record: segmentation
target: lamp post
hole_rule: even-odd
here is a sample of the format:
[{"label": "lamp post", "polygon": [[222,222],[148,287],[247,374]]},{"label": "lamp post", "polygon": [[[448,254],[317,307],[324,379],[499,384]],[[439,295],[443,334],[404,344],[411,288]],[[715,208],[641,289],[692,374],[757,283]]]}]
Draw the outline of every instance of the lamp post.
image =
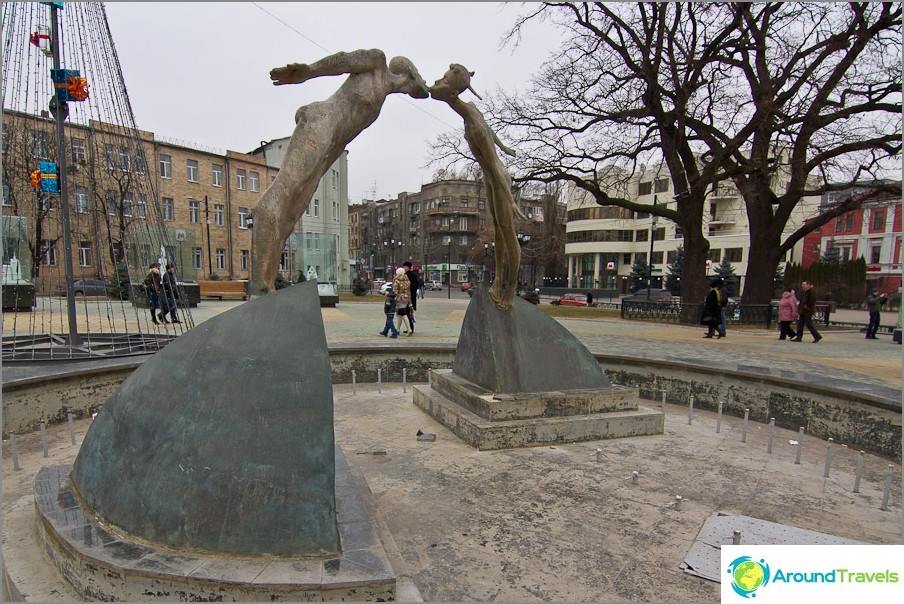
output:
[{"label": "lamp post", "polygon": [[[253,223],[254,225],[253,213],[249,212],[247,215],[245,222],[246,227],[251,231],[251,247],[250,256],[249,279],[249,283],[252,279],[252,271],[254,267],[253,257],[254,247],[254,236]],[[182,253],[182,243],[180,240],[180,265],[182,261],[181,255]],[[249,285],[249,293],[250,291],[250,283]],[[183,270],[183,276],[184,274],[184,267]]]},{"label": "lamp post", "polygon": [[454,213],[449,219],[448,238],[448,253],[447,257],[448,265],[448,283],[447,299],[451,299],[452,279],[451,259],[452,247],[452,228],[455,217]]},{"label": "lamp post", "polygon": [[[649,302],[651,298],[652,276],[652,271],[653,267],[652,260],[655,229],[658,220],[658,216],[651,214],[650,241],[650,250],[648,266],[647,300]],[[655,209],[657,202],[657,196],[654,195],[653,206]]]},{"label": "lamp post", "polygon": [[[531,237],[530,235],[519,231],[516,235],[517,239],[519,243],[519,247],[522,247],[530,241]],[[520,294],[522,278],[523,256],[521,261],[519,261],[518,274],[518,283],[517,288]]]}]

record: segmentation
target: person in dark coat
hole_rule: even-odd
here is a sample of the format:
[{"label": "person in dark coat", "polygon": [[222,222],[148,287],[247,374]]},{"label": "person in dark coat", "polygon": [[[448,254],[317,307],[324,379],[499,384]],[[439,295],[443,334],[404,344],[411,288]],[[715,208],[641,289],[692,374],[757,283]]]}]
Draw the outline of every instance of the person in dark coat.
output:
[{"label": "person in dark coat", "polygon": [[798,342],[802,342],[803,328],[805,325],[814,339],[813,342],[817,343],[823,338],[816,329],[813,323],[813,315],[815,312],[815,295],[812,289],[812,284],[808,281],[802,281],[802,294],[799,303],[799,314],[797,326],[797,334],[793,341]]},{"label": "person in dark coat", "polygon": [[703,338],[712,338],[717,331],[719,339],[725,335],[721,328],[722,316],[722,294],[720,291],[720,281],[712,281],[710,290],[705,299],[701,324],[707,326],[708,330]]},{"label": "person in dark coat", "polygon": [[869,323],[866,332],[866,339],[878,339],[876,334],[880,326],[880,311],[881,307],[887,300],[887,294],[883,293],[879,294],[878,288],[872,288],[866,299],[868,307],[869,317]]}]

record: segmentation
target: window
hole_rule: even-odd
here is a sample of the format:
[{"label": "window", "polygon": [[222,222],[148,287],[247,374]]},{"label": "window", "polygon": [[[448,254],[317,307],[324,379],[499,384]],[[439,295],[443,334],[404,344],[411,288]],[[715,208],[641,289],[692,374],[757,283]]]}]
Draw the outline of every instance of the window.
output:
[{"label": "window", "polygon": [[84,214],[88,214],[88,193],[86,188],[81,186],[75,186],[75,209],[76,213]]},{"label": "window", "polygon": [[190,182],[198,182],[198,164],[197,160],[187,160],[187,180]]},{"label": "window", "polygon": [[719,262],[721,257],[721,249],[710,249],[708,253],[707,259],[715,263]]},{"label": "window", "polygon": [[162,212],[164,221],[174,221],[175,217],[174,206],[174,202],[173,198],[164,197],[161,199],[162,205]]},{"label": "window", "polygon": [[244,207],[238,207],[238,227],[243,229],[248,228],[247,220],[248,218],[248,209]]},{"label": "window", "polygon": [[853,231],[853,221],[854,217],[852,213],[851,213],[846,216],[845,225],[845,232],[849,232]]},{"label": "window", "polygon": [[122,212],[123,216],[131,217],[133,214],[131,193],[125,193],[123,197],[122,208]]},{"label": "window", "polygon": [[143,175],[147,173],[147,161],[143,149],[139,148],[136,155],[136,172]]},{"label": "window", "polygon": [[877,264],[881,262],[881,248],[882,250],[881,242],[877,243],[873,243],[870,248],[870,257],[869,264]]},{"label": "window", "polygon": [[885,211],[882,209],[874,209],[872,212],[872,230],[877,231],[884,230],[885,226]]},{"label": "window", "polygon": [[251,192],[259,192],[260,186],[260,177],[258,172],[252,171],[249,174],[249,184]]},{"label": "window", "polygon": [[314,197],[313,204],[313,216],[315,217],[319,217],[320,213],[320,203],[319,199],[315,198]]},{"label": "window", "polygon": [[337,189],[339,188],[339,175],[338,171],[334,170],[331,170],[331,180],[332,188]]},{"label": "window", "polygon": [[649,231],[644,229],[642,230],[637,230],[635,233],[635,241],[640,242],[644,242],[649,240]]},{"label": "window", "polygon": [[727,262],[734,263],[738,263],[743,261],[743,248],[726,248],[724,257]]},{"label": "window", "polygon": [[131,171],[131,160],[128,148],[126,147],[119,147],[119,153],[120,169],[125,172]]},{"label": "window", "polygon": [[92,259],[91,246],[90,242],[80,242],[78,250],[79,266],[84,267],[90,267],[92,264]]},{"label": "window", "polygon": [[11,191],[9,186],[5,179],[2,185],[3,189],[2,190],[2,206],[12,206],[11,199]]},{"label": "window", "polygon": [[288,241],[284,246],[280,259],[278,271],[288,271]]},{"label": "window", "polygon": [[468,218],[465,216],[461,216],[459,222],[459,230],[467,230],[468,228]]},{"label": "window", "polygon": [[106,195],[106,208],[107,214],[114,216],[118,214],[118,204],[116,196],[114,192],[108,191]]},{"label": "window", "polygon": [[32,157],[36,159],[50,159],[50,152],[49,133],[44,131],[36,130],[32,130]]},{"label": "window", "polygon": [[189,200],[189,223],[199,223],[200,209],[200,205],[199,201]]},{"label": "window", "polygon": [[115,167],[115,160],[114,155],[115,153],[114,146],[110,144],[104,144],[104,151],[106,167],[109,170],[113,170]]},{"label": "window", "polygon": [[222,181],[223,169],[222,165],[216,164],[212,164],[212,182],[213,186],[218,187],[222,187]]},{"label": "window", "polygon": [[51,240],[43,240],[42,245],[44,252],[42,256],[42,264],[49,266],[55,266],[57,263],[55,248],[55,242]]},{"label": "window", "polygon": [[170,155],[164,154],[159,155],[159,167],[160,177],[169,179],[172,178],[172,159]]},{"label": "window", "polygon": [[470,202],[468,198],[462,196],[461,201],[461,207],[464,208],[468,208]]},{"label": "window", "polygon": [[226,252],[224,248],[217,248],[215,253],[216,267],[218,269],[226,269]]},{"label": "window", "polygon": [[468,236],[466,235],[460,235],[459,238],[459,242],[457,242],[461,245],[467,245],[468,243]]},{"label": "window", "polygon": [[86,164],[86,147],[84,139],[72,138],[71,141],[72,161],[77,164]]},{"label": "window", "polygon": [[624,253],[623,256],[622,260],[622,264],[626,265],[630,265],[631,263],[631,254],[629,253]]},{"label": "window", "polygon": [[669,189],[669,179],[656,179],[654,187],[654,192],[657,193],[667,192]]},{"label": "window", "polygon": [[660,251],[655,251],[651,257],[653,265],[663,265],[663,260],[664,252]]},{"label": "window", "polygon": [[651,180],[647,182],[638,182],[638,195],[640,196],[644,195],[648,195],[652,193],[652,188],[653,184]]},{"label": "window", "polygon": [[845,247],[840,247],[841,255],[841,261],[850,261],[852,256],[852,247],[847,246]]},{"label": "window", "polygon": [[199,247],[191,247],[191,257],[192,267],[197,270],[202,269],[201,260],[202,262],[201,248]]},{"label": "window", "polygon": [[241,270],[248,270],[250,262],[249,259],[250,257],[249,250],[244,249],[240,251],[240,264]]},{"label": "window", "polygon": [[142,194],[139,194],[138,199],[138,203],[137,207],[138,211],[138,218],[147,218],[147,203],[146,196]]},{"label": "window", "polygon": [[214,224],[218,226],[224,226],[224,216],[225,208],[223,204],[213,204],[214,216]]},{"label": "window", "polygon": [[238,169],[236,172],[237,184],[237,188],[240,190],[245,190],[246,171],[243,169]]},{"label": "window", "polygon": [[333,201],[332,204],[332,218],[335,222],[339,220],[339,205],[337,201]]},{"label": "window", "polygon": [[844,223],[844,218],[845,217],[841,216],[840,217],[836,217],[835,222],[835,232],[839,233],[842,232]]}]

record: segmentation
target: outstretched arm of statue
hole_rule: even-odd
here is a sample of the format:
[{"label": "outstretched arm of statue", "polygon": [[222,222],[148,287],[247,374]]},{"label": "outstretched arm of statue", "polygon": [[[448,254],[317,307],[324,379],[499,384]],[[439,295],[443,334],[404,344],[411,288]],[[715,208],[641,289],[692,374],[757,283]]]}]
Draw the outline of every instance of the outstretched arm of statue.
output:
[{"label": "outstretched arm of statue", "polygon": [[311,64],[301,63],[293,63],[285,66],[272,69],[269,74],[274,85],[295,84],[319,77],[358,73],[386,68],[385,54],[380,49],[368,49],[349,52],[339,52],[319,60]]},{"label": "outstretched arm of statue", "polygon": [[516,152],[504,145],[493,130],[488,125],[487,127],[497,147],[509,156],[514,157],[516,156]]}]

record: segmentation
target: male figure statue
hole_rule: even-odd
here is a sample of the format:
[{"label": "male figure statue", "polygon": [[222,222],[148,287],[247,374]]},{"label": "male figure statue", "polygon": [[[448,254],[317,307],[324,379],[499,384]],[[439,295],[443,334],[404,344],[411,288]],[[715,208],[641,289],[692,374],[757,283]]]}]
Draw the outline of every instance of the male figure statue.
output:
[{"label": "male figure statue", "polygon": [[465,139],[483,171],[490,211],[494,224],[495,241],[496,279],[488,293],[500,311],[511,308],[517,284],[517,278],[521,252],[516,236],[513,215],[525,218],[515,202],[512,193],[512,179],[495,150],[496,146],[509,155],[514,156],[514,152],[503,145],[487,123],[479,109],[472,103],[460,100],[458,95],[467,89],[480,98],[470,86],[470,77],[474,74],[459,64],[452,64],[447,72],[430,89],[431,97],[445,102],[463,118]]},{"label": "male figure statue", "polygon": [[254,210],[254,225],[253,258],[250,293],[255,296],[273,291],[280,257],[285,243],[302,213],[306,210],[322,176],[354,138],[377,119],[388,94],[403,93],[415,98],[429,98],[429,89],[411,61],[404,57],[395,57],[387,65],[384,53],[377,49],[336,53],[311,64],[295,63],[271,70],[270,75],[274,85],[297,84],[317,77],[348,74],[348,78],[330,98],[300,107],[295,116],[296,124],[279,173]]}]

